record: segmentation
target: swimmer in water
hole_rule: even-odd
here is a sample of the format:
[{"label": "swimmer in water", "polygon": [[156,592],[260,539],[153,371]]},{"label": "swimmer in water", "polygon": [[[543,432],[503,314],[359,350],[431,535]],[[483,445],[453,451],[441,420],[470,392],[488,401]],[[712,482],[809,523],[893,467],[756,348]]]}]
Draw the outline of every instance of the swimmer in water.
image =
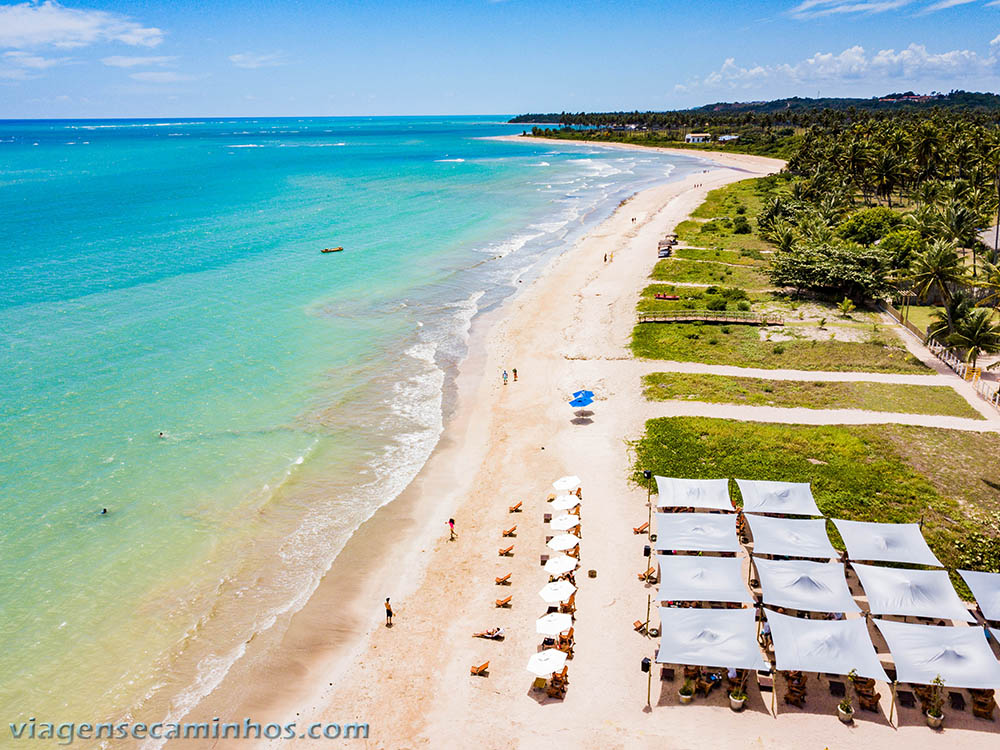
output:
[{"label": "swimmer in water", "polygon": [[165,439],[165,437],[166,437],[164,432],[160,431],[159,434],[159,438],[161,439]]},{"label": "swimmer in water", "polygon": [[100,511],[100,515],[107,515],[108,513],[108,512],[107,508],[103,508],[101,512]]}]

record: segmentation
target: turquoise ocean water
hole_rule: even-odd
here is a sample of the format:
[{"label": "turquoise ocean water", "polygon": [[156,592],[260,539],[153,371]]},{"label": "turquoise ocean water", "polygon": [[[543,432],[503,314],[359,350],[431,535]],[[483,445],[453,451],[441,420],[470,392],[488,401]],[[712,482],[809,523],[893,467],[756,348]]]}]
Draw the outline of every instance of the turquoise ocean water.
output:
[{"label": "turquoise ocean water", "polygon": [[[0,121],[0,716],[6,722],[44,716],[61,721],[127,717],[155,700],[179,716],[223,676],[245,642],[284,612],[302,605],[355,527],[402,490],[431,453],[442,428],[450,379],[465,350],[470,322],[477,313],[497,305],[562,249],[637,190],[705,168],[702,160],[576,145],[508,143],[487,138],[521,130],[489,118],[340,118],[141,121]],[[338,245],[346,252],[322,256],[320,248]]]}]

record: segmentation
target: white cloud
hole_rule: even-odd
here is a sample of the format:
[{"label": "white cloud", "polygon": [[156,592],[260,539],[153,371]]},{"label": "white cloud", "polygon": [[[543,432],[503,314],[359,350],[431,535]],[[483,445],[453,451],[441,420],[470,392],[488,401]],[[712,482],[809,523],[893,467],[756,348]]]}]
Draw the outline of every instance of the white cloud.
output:
[{"label": "white cloud", "polygon": [[156,65],[165,65],[177,59],[175,56],[152,56],[148,57],[132,56],[110,56],[100,59],[105,66],[123,68],[142,67]]},{"label": "white cloud", "polygon": [[910,4],[913,0],[803,0],[789,12],[794,18],[805,19],[831,15],[856,14],[876,14],[900,8]]},{"label": "white cloud", "polygon": [[55,66],[70,62],[70,58],[49,58],[22,51],[12,50],[0,54],[0,79],[17,81],[33,79],[39,77],[39,72]]},{"label": "white cloud", "polygon": [[26,2],[10,5],[0,5],[0,47],[27,47],[49,45],[67,48],[84,46],[98,42],[116,41],[133,46],[154,47],[162,41],[163,33],[159,28],[144,26],[124,16],[108,11],[67,8],[52,0],[46,0],[42,3]]},{"label": "white cloud", "polygon": [[970,3],[977,0],[938,0],[925,8],[920,12],[925,13],[930,13]]},{"label": "white cloud", "polygon": [[287,62],[282,53],[257,54],[249,52],[230,55],[229,60],[236,66],[241,68],[252,69],[285,65]]},{"label": "white cloud", "polygon": [[170,71],[145,71],[130,74],[129,77],[134,80],[149,83],[174,83],[185,82],[195,80],[200,77],[194,75],[178,73]]},{"label": "white cloud", "polygon": [[696,83],[704,87],[721,88],[747,88],[764,83],[801,83],[869,80],[916,79],[926,76],[942,78],[959,77],[995,71],[999,61],[995,51],[984,57],[973,50],[956,50],[940,53],[931,53],[924,45],[912,44],[903,50],[885,49],[868,55],[862,46],[854,46],[837,53],[818,53],[796,63],[744,66],[737,64],[734,58],[727,58],[719,69],[705,76]]}]

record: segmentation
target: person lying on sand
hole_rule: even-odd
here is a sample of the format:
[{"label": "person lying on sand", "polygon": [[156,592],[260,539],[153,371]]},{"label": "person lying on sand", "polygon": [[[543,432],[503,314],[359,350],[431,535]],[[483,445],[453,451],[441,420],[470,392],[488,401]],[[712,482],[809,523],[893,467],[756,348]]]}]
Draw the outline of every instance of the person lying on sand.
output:
[{"label": "person lying on sand", "polygon": [[505,636],[505,632],[503,627],[496,627],[489,630],[475,633],[474,632],[473,637],[478,637],[497,640],[502,640]]}]

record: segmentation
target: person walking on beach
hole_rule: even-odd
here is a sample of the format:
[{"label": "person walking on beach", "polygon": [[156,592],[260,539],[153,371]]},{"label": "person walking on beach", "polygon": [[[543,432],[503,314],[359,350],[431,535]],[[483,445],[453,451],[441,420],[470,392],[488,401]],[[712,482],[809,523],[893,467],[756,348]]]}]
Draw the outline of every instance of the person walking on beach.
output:
[{"label": "person walking on beach", "polygon": [[605,253],[604,256],[604,262],[607,263],[608,259],[607,253]]},{"label": "person walking on beach", "polygon": [[455,522],[453,518],[449,518],[447,525],[449,526],[450,534],[450,541],[457,539],[457,535],[455,532]]},{"label": "person walking on beach", "polygon": [[392,625],[393,610],[390,604],[390,599],[388,596],[385,600],[386,622],[386,627],[391,627]]},{"label": "person walking on beach", "polygon": [[512,369],[513,381],[517,383],[518,378],[517,371],[516,367]]},{"label": "person walking on beach", "polygon": [[503,384],[506,386],[508,382],[508,374],[506,370],[504,369],[502,374]]}]

